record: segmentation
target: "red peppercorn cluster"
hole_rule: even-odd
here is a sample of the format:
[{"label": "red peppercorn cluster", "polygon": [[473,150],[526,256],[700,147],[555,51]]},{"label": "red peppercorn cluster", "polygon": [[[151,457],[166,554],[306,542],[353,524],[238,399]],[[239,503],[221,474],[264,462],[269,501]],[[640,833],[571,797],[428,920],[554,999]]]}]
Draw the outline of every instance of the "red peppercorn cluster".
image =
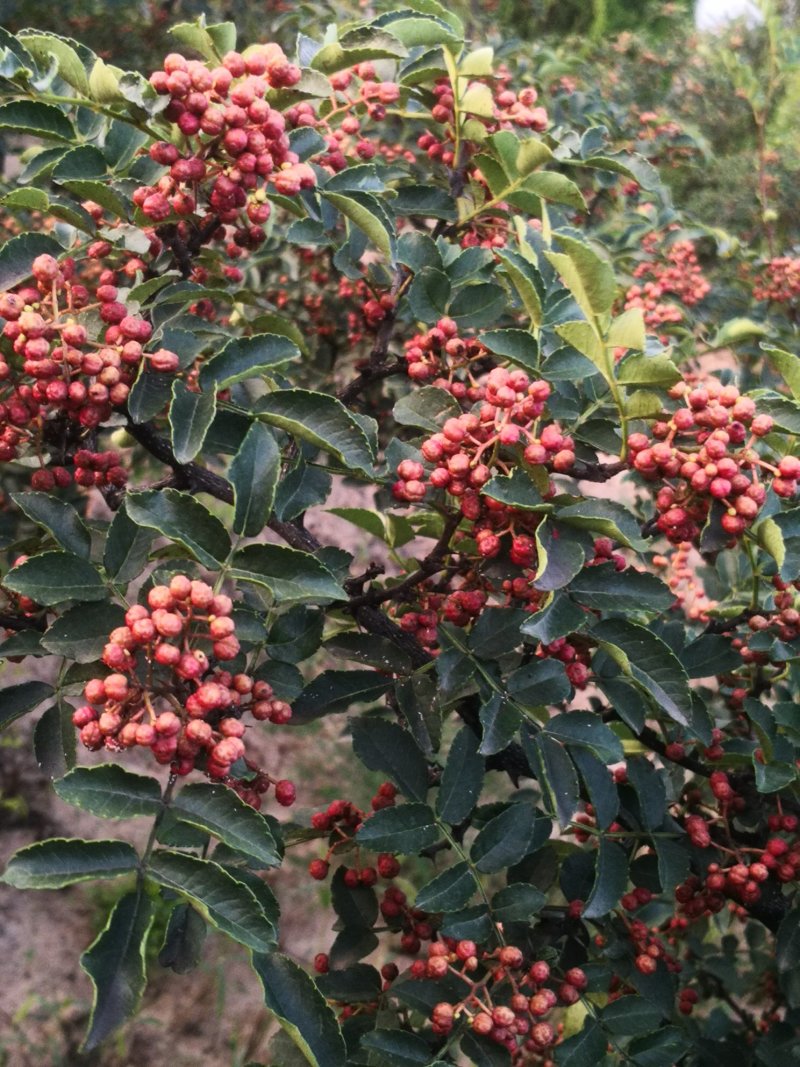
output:
[{"label": "red peppercorn cluster", "polygon": [[[331,802],[325,811],[314,813],[311,818],[311,828],[329,834],[329,845],[324,858],[315,858],[308,866],[309,875],[316,880],[324,880],[329,873],[331,860],[336,852],[346,846],[350,847],[356,833],[368,815],[350,801],[339,799]],[[373,866],[361,866],[358,860],[355,868],[344,868],[344,881],[350,888],[360,885],[374,886],[378,876],[392,879],[400,871],[396,858],[389,854],[379,854],[376,870]],[[383,782],[369,803],[373,812],[395,804],[397,789],[391,782]]]},{"label": "red peppercorn cluster", "polygon": [[147,595],[147,605],[133,605],[126,613],[125,624],[111,632],[101,659],[114,673],[88,680],[83,693],[87,703],[74,712],[73,721],[86,748],[118,751],[135,746],[150,748],[157,762],[170,765],[174,773],[184,776],[197,768],[213,779],[229,781],[253,806],[260,806],[260,796],[274,783],[277,802],[286,806],[295,800],[295,786],[287,780],[276,781],[247,762],[248,770],[257,772],[254,777],[240,783],[230,778],[232,765],[245,756],[243,713],[248,709],[255,720],[284,724],[292,717],[289,704],[275,698],[270,684],[243,673],[232,674],[217,664],[234,659],[239,651],[230,597],[215,593],[207,583],[176,574],[167,585],[154,586]]},{"label": "red peppercorn cluster", "polygon": [[722,687],[734,687],[728,698],[729,706],[736,710],[740,709],[752,683],[750,664],[758,665],[763,683],[770,684],[770,672],[766,668],[771,665],[774,669],[774,675],[782,675],[786,665],[783,653],[772,651],[773,641],[792,642],[800,635],[800,598],[797,594],[800,589],[800,578],[792,583],[783,582],[777,575],[771,579],[776,590],[773,609],[751,614],[747,620],[744,633],[740,632],[731,640],[731,647],[739,652],[743,665],[740,671],[717,676]]},{"label": "red peppercorn cluster", "polygon": [[654,330],[666,324],[674,324],[682,321],[683,313],[680,307],[662,298],[669,296],[677,297],[684,306],[691,307],[703,299],[711,288],[699,265],[693,242],[679,239],[666,247],[663,233],[650,233],[643,238],[642,247],[646,256],[650,257],[636,266],[633,275],[642,282],[629,287],[625,295],[625,309],[642,308],[646,325]]},{"label": "red peppercorn cluster", "polygon": [[460,1019],[465,1018],[473,1032],[506,1048],[516,1063],[528,1062],[525,1055],[541,1053],[557,1042],[560,1029],[547,1020],[555,1010],[575,1004],[589,985],[585,971],[578,967],[569,968],[559,980],[545,960],[537,960],[526,967],[524,954],[518,946],[508,945],[489,951],[480,951],[473,941],[445,939],[429,944],[427,961],[412,964],[411,973],[416,977],[440,980],[448,976],[456,977],[465,986],[463,997],[455,1002],[444,1000],[435,1005],[432,1012],[432,1027],[435,1034],[447,1036]]},{"label": "red peppercorn cluster", "polygon": [[[679,960],[668,951],[663,941],[653,929],[640,919],[632,919],[622,916],[627,935],[630,940],[634,957],[634,966],[639,973],[645,975],[655,974],[660,960],[671,973],[680,973],[682,966]],[[622,898],[622,906],[627,910],[631,911],[650,902],[651,896],[647,890],[638,886],[636,889]]]},{"label": "red peppercorn cluster", "polygon": [[322,132],[326,142],[326,150],[318,159],[321,165],[335,172],[345,169],[349,160],[369,161],[379,154],[389,162],[402,158],[411,163],[415,161],[414,154],[404,146],[387,144],[380,140],[371,140],[365,135],[363,119],[380,123],[386,116],[387,108],[399,100],[401,87],[391,80],[377,81],[374,64],[368,61],[330,75],[331,95],[336,107],[318,110],[306,101],[286,110],[287,121],[292,127],[311,126]]},{"label": "red peppercorn cluster", "polygon": [[[164,349],[148,354],[143,350],[152,333],[152,326],[118,300],[113,271],[102,271],[93,291],[77,280],[75,260],[66,257],[61,263],[46,253],[36,258],[31,269],[37,286],[26,285],[0,295],[0,315],[5,320],[2,330],[3,343],[0,355],[0,461],[10,461],[28,453],[38,456],[43,468],[32,476],[35,489],[48,490],[70,484],[73,474],[62,464],[44,470],[48,455],[64,450],[64,423],[73,428],[73,439],[107,421],[115,407],[124,404],[143,359],[155,370],[173,373],[178,367],[178,356]],[[83,450],[74,474],[78,484],[125,484],[124,472],[116,453],[93,453]],[[98,336],[95,324],[98,318],[103,325]]]},{"label": "red peppercorn cluster", "polygon": [[[727,818],[746,808],[745,799],[737,793],[726,772],[718,770],[711,773],[709,784],[719,815],[687,814],[684,820],[684,826],[691,842],[697,849],[718,848],[721,857],[719,861],[710,863],[702,876],[693,874],[676,888],[675,896],[679,906],[676,918],[671,924],[672,928],[685,929],[688,924],[706,915],[721,912],[729,900],[735,912],[743,917],[746,913],[737,909],[758,903],[762,893],[760,886],[770,878],[785,884],[800,880],[800,819],[794,814],[772,813],[767,820],[767,827],[772,836],[767,839],[763,848],[751,847],[741,850],[719,848],[720,842],[729,840],[725,828]],[[721,833],[719,843],[715,837],[715,830],[719,827]],[[776,836],[782,832],[788,836]]]},{"label": "red peppercorn cluster", "polygon": [[263,190],[266,184],[282,195],[293,196],[316,183],[315,171],[290,150],[284,115],[270,106],[265,95],[272,89],[293,86],[301,77],[300,69],[289,62],[279,45],[271,43],[250,48],[246,56],[234,51],[225,54],[220,65],[210,68],[207,64],[172,53],[165,58],[162,70],[154,72],[149,79],[157,93],[170,97],[163,116],[175,123],[189,150],[182,153],[172,141],[155,142],[149,149],[150,158],[170,170],[153,185],[137,188],[133,200],[147,219],[158,222],[208,209],[211,233],[216,235],[218,226],[233,225],[232,248],[256,248],[265,238],[263,227],[271,212]]},{"label": "red peppercorn cluster", "polygon": [[650,437],[643,433],[632,433],[628,440],[629,462],[633,469],[650,481],[662,480],[666,482],[656,495],[657,527],[673,544],[695,541],[715,501],[725,506],[720,521],[722,529],[733,540],[741,536],[758,515],[769,487],[782,498],[794,495],[800,475],[800,460],[793,456],[784,456],[776,466],[762,459],[753,445],[772,431],[773,419],[765,414],[758,414],[755,402],[732,385],[723,386],[714,378],[692,388],[687,382],[678,383],[670,392],[673,397],[682,397],[686,404],[653,424]]},{"label": "red peppercorn cluster", "polygon": [[[542,131],[547,128],[548,118],[546,108],[535,105],[539,95],[533,87],[525,87],[517,93],[509,87],[510,78],[498,78],[490,87],[493,97],[493,114],[491,118],[474,116],[489,132],[516,128]],[[432,160],[451,166],[454,160],[455,99],[449,77],[437,81],[432,90],[437,100],[431,109],[431,116],[436,122],[448,127],[440,138],[429,131],[419,136],[417,146]],[[486,84],[476,79],[464,88],[465,96],[473,86]]]},{"label": "red peppercorn cluster", "polygon": [[475,381],[470,381],[469,386],[463,382],[453,380],[456,371],[469,368],[470,364],[487,356],[487,348],[476,338],[464,338],[459,335],[458,327],[454,320],[444,316],[430,330],[416,335],[406,342],[404,352],[408,376],[415,381],[426,382],[439,375],[446,375],[446,381],[434,383],[448,390],[459,400],[466,399],[474,402],[483,398],[483,392]]},{"label": "red peppercorn cluster", "polygon": [[[485,382],[483,402],[477,412],[471,411],[447,420],[442,429],[423,442],[421,449],[424,459],[436,466],[429,474],[421,463],[405,459],[398,466],[399,481],[393,487],[394,498],[408,502],[423,500],[426,493],[425,479],[433,489],[444,489],[452,497],[461,498],[461,510],[465,517],[476,523],[485,507],[492,511],[495,505],[479,493],[496,472],[508,473],[514,463],[503,453],[522,445],[522,459],[531,466],[545,465],[557,472],[568,472],[573,465],[575,457],[572,439],[563,435],[554,423],[539,429],[538,423],[550,393],[550,384],[541,380],[532,382],[525,372],[496,367],[488,375]],[[499,553],[499,542],[491,541],[491,549],[478,548],[482,555],[490,557]],[[530,561],[521,558],[530,554],[520,546],[515,562],[522,564]]]},{"label": "red peppercorn cluster", "polygon": [[765,265],[762,271],[754,280],[753,293],[755,299],[788,304],[795,304],[800,296],[800,257],[780,256],[769,260]]}]

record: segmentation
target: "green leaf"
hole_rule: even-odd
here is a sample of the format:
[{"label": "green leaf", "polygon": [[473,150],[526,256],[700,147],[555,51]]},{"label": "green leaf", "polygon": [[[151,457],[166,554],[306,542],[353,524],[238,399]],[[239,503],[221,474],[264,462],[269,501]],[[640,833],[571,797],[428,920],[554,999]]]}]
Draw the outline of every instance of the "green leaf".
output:
[{"label": "green leaf", "polygon": [[268,867],[280,866],[281,859],[269,824],[265,818],[240,798],[238,794],[226,786],[199,782],[184,786],[172,802],[171,809],[178,819],[213,835],[230,847],[256,860]]},{"label": "green leaf", "polygon": [[104,600],[109,594],[99,573],[93,565],[70,552],[58,551],[48,551],[32,557],[11,569],[3,580],[3,584],[6,589],[28,597],[36,603],[48,606],[71,600],[90,601]]},{"label": "green leaf", "polygon": [[65,251],[55,238],[40,232],[24,233],[5,241],[0,250],[0,291],[7,291],[30,276],[33,262],[40,254],[48,254],[58,257]]},{"label": "green leaf", "polygon": [[282,603],[294,601],[321,603],[346,599],[346,594],[327,567],[313,555],[289,547],[270,544],[252,544],[235,553],[230,573],[232,577],[253,582],[267,587],[276,601]]},{"label": "green leaf", "polygon": [[371,474],[373,469],[373,453],[364,429],[344,405],[333,396],[301,389],[278,390],[257,403],[255,411],[259,418],[268,423],[279,427],[288,433],[334,455],[347,467]]},{"label": "green leaf", "polygon": [[781,527],[772,517],[768,516],[754,526],[754,532],[757,536],[758,542],[776,561],[779,572],[784,567],[786,556],[786,548]]},{"label": "green leaf", "polygon": [[607,363],[605,355],[605,346],[601,338],[589,322],[582,320],[561,323],[555,326],[556,333],[565,341],[584,356],[607,377]]},{"label": "green leaf", "polygon": [[426,1041],[419,1035],[398,1029],[376,1029],[365,1034],[361,1041],[361,1047],[369,1049],[373,1057],[377,1057],[376,1061],[379,1067],[424,1067],[432,1063],[432,1053]]},{"label": "green leaf", "polygon": [[270,375],[290,362],[299,359],[301,354],[298,346],[286,336],[275,334],[259,334],[247,337],[233,338],[214,356],[203,363],[199,379],[200,387],[211,392],[226,389],[237,382],[250,378]]},{"label": "green leaf", "polygon": [[800,400],[800,357],[795,354],[762,342],[760,347],[765,353],[769,362],[778,372],[788,387],[794,400]]},{"label": "green leaf", "polygon": [[119,605],[107,602],[81,603],[74,605],[53,621],[41,640],[42,647],[56,655],[64,656],[78,663],[90,663],[99,659],[111,631],[115,628],[124,625],[124,609]]},{"label": "green leaf", "polygon": [[643,612],[654,614],[667,611],[674,602],[675,596],[668,587],[654,575],[630,567],[618,572],[612,562],[584,568],[569,585],[569,593],[580,603],[594,609],[628,615]]},{"label": "green leaf", "polygon": [[530,175],[524,183],[524,189],[534,193],[544,199],[569,206],[578,211],[586,210],[586,203],[579,187],[570,179],[564,175],[553,171],[543,171],[538,173]]},{"label": "green leaf", "polygon": [[146,983],[146,967],[145,950],[155,911],[153,901],[145,894],[137,891],[124,895],[114,906],[105,927],[92,944],[81,956],[81,967],[89,977],[94,987],[94,996],[88,1031],[82,1047],[86,1051],[94,1049],[137,1012]]},{"label": "green leaf", "polygon": [[568,526],[563,526],[552,521],[544,521],[536,527],[535,538],[537,549],[537,568],[534,583],[535,588],[546,591],[551,591],[563,588],[578,574],[585,562],[586,554],[579,539],[575,538]]},{"label": "green leaf", "polygon": [[[334,966],[327,974],[318,977],[316,981],[317,987],[327,999],[347,1003],[373,1003],[380,997],[382,984],[380,974],[374,966],[357,962],[343,968]],[[365,944],[367,938],[371,936],[369,931],[346,931],[349,935],[363,938]]]},{"label": "green leaf", "polygon": [[538,371],[540,354],[538,342],[529,332],[519,329],[498,329],[482,333],[480,340],[490,351],[504,358],[528,371]]},{"label": "green leaf", "polygon": [[1,880],[19,889],[57,889],[77,882],[100,878],[113,878],[136,870],[139,856],[128,842],[113,840],[97,840],[89,841],[73,838],[52,838],[20,849],[11,857]]},{"label": "green leaf", "polygon": [[356,834],[358,844],[377,852],[385,851],[406,854],[413,854],[436,843],[441,835],[433,812],[426,804],[412,803],[381,809],[368,817]]},{"label": "green leaf", "polygon": [[110,579],[120,583],[126,583],[141,574],[148,560],[150,547],[155,536],[154,532],[135,523],[129,518],[124,503],[114,516],[106,535],[103,565]]},{"label": "green leaf", "polygon": [[424,267],[416,274],[408,292],[408,302],[415,319],[429,325],[434,323],[446,313],[451,294],[451,281],[445,273],[432,267]]},{"label": "green leaf", "polygon": [[640,1067],[672,1067],[682,1059],[687,1052],[691,1050],[692,1045],[686,1034],[676,1026],[669,1026],[648,1035],[636,1038],[628,1047],[628,1052],[633,1063]]},{"label": "green leaf", "polygon": [[643,997],[634,995],[625,995],[607,1005],[602,1011],[601,1017],[602,1025],[613,1034],[632,1035],[652,1033],[659,1025],[662,1018],[660,1011]]},{"label": "green leaf", "polygon": [[558,1067],[596,1067],[605,1060],[607,1042],[606,1037],[600,1025],[592,1016],[588,1015],[581,1031],[562,1042],[554,1051],[554,1060]]},{"label": "green leaf", "polygon": [[31,520],[49,531],[63,549],[88,560],[91,546],[90,534],[72,505],[44,492],[22,492],[11,494],[11,499]]},{"label": "green leaf", "polygon": [[536,659],[518,668],[508,676],[507,691],[519,704],[530,708],[559,703],[568,698],[571,692],[571,686],[562,662],[551,658]]},{"label": "green leaf", "polygon": [[498,891],[492,898],[491,909],[494,920],[498,923],[519,922],[526,922],[544,906],[547,900],[547,895],[535,886],[524,883],[514,883]]},{"label": "green leaf", "polygon": [[468,643],[471,651],[478,657],[491,660],[512,651],[520,645],[522,640],[520,628],[524,620],[530,617],[528,612],[522,609],[512,608],[489,607],[484,610],[471,630]]},{"label": "green leaf", "polygon": [[0,129],[8,129],[40,137],[70,142],[76,135],[72,125],[62,110],[56,106],[39,101],[17,100],[0,105]]},{"label": "green leaf", "polygon": [[543,298],[540,292],[541,278],[536,267],[521,254],[511,251],[500,250],[496,252],[501,264],[500,269],[503,274],[507,274],[518,294],[528,316],[535,327],[541,327],[543,314],[542,303]]},{"label": "green leaf", "polygon": [[334,1013],[308,974],[289,958],[277,953],[253,955],[252,964],[263,986],[266,1006],[276,1017],[283,1028],[301,1050],[312,1067],[344,1067],[347,1058],[345,1045]]},{"label": "green leaf", "polygon": [[170,914],[162,946],[158,956],[159,966],[171,968],[176,974],[185,974],[194,969],[200,962],[202,949],[207,933],[207,924],[201,915],[187,903],[180,903],[173,908]]},{"label": "green leaf", "polygon": [[641,756],[632,756],[627,761],[628,782],[637,794],[642,823],[646,829],[657,830],[662,826],[667,808],[667,796],[664,778],[648,759]]},{"label": "green leaf", "polygon": [[309,657],[320,647],[322,636],[324,618],[323,613],[303,606],[296,606],[278,617],[269,631],[266,649],[271,659],[289,663],[297,663]]},{"label": "green leaf", "polygon": [[682,379],[680,370],[667,355],[648,355],[640,353],[635,353],[626,356],[616,364],[615,377],[620,384],[628,386],[655,386],[663,388],[669,387]]},{"label": "green leaf", "polygon": [[623,505],[611,500],[595,499],[588,499],[560,509],[556,512],[558,520],[569,526],[590,531],[595,536],[606,536],[618,541],[624,546],[639,549],[643,548],[639,524],[630,510]]},{"label": "green leaf", "polygon": [[474,77],[487,77],[493,74],[494,49],[490,46],[484,46],[466,54],[460,60],[458,66],[459,75]]},{"label": "green leaf", "polygon": [[39,718],[34,728],[34,751],[37,762],[43,773],[51,779],[62,776],[75,764],[76,732],[72,720],[73,707],[64,703],[56,703],[47,709]]},{"label": "green leaf", "polygon": [[568,745],[577,745],[591,751],[605,763],[614,763],[624,759],[623,747],[619,739],[609,727],[605,725],[597,713],[587,711],[573,710],[554,716],[545,723],[543,729],[547,734]]},{"label": "green leaf", "polygon": [[179,23],[169,29],[169,33],[183,44],[194,50],[213,63],[218,63],[225,53],[234,49],[236,41],[236,25],[230,22],[206,25],[204,15],[195,21]]},{"label": "green leaf", "polygon": [[498,284],[489,282],[482,282],[464,287],[458,292],[450,305],[449,313],[462,329],[477,329],[494,324],[506,310],[508,299],[506,290]]},{"label": "green leaf", "polygon": [[415,230],[404,234],[399,237],[397,258],[399,262],[407,266],[416,274],[425,267],[431,267],[441,271],[443,267],[442,256],[434,240],[426,233]]},{"label": "green leaf", "polygon": [[617,906],[621,897],[625,891],[628,881],[628,862],[626,852],[616,843],[600,838],[596,855],[594,884],[582,910],[582,918],[588,919],[606,916]]},{"label": "green leaf", "polygon": [[268,520],[273,507],[280,471],[280,452],[274,438],[267,428],[258,422],[253,422],[229,468],[228,476],[233,486],[235,509],[233,524],[234,531],[241,536],[254,537],[261,533]]},{"label": "green leaf", "polygon": [[39,681],[29,681],[15,685],[7,686],[0,691],[0,729],[3,729],[18,718],[35,708],[55,692],[53,687],[47,683]]},{"label": "green leaf", "polygon": [[78,179],[71,179],[58,183],[81,200],[90,200],[99,204],[112,214],[121,219],[127,219],[130,214],[130,208],[108,183],[104,181],[94,181]]},{"label": "green leaf", "polygon": [[439,431],[446,420],[461,415],[461,409],[458,403],[448,391],[435,386],[423,386],[398,399],[392,413],[394,420],[401,425],[418,427],[433,433]]},{"label": "green leaf", "polygon": [[147,871],[148,876],[167,888],[190,900],[210,922],[238,942],[256,951],[269,951],[275,943],[275,929],[264,914],[256,898],[249,888],[237,880],[216,863],[186,854],[167,850],[158,850],[151,858]]},{"label": "green leaf", "polygon": [[179,463],[188,463],[200,452],[207,432],[214,418],[216,411],[216,391],[200,392],[192,390],[180,379],[176,379],[173,384],[169,416],[173,451]]},{"label": "green leaf", "polygon": [[89,72],[89,90],[92,98],[102,104],[114,103],[124,98],[119,85],[119,78],[114,68],[105,63],[102,59],[98,58]]},{"label": "green leaf", "polygon": [[401,516],[366,508],[348,507],[335,507],[327,509],[329,513],[345,520],[385,542],[390,548],[400,547],[417,537],[415,530],[407,520]]},{"label": "green leaf", "polygon": [[478,752],[480,737],[466,725],[459,730],[453,741],[442,776],[437,799],[437,810],[440,818],[452,825],[458,825],[468,817],[478,801],[483,783],[485,766],[484,759]]},{"label": "green leaf", "polygon": [[481,829],[472,844],[470,855],[476,870],[483,873],[495,873],[518,862],[533,849],[537,833],[537,814],[535,807],[530,801],[521,801],[509,805],[505,810],[488,821]]},{"label": "green leaf", "polygon": [[522,731],[522,739],[524,751],[536,774],[545,804],[549,811],[556,816],[562,827],[568,825],[575,813],[580,795],[579,784],[574,765],[567,751],[561,743],[544,733],[533,734],[527,725]]},{"label": "green leaf", "polygon": [[779,972],[794,970],[800,962],[800,908],[795,908],[788,912],[782,920],[777,931],[775,951],[776,962]]},{"label": "green leaf", "polygon": [[592,632],[593,636],[627,676],[649,697],[657,708],[663,709],[669,717],[686,726],[692,719],[692,699],[687,676],[680,662],[667,644],[649,630],[622,619],[609,619],[600,623]]},{"label": "green leaf", "polygon": [[352,721],[351,726],[354,753],[368,769],[388,775],[409,799],[424,802],[428,788],[428,768],[424,756],[409,732],[398,725],[374,716],[363,716]]},{"label": "green leaf", "polygon": [[4,195],[1,201],[4,206],[12,210],[20,209],[30,211],[46,212],[49,208],[49,197],[44,191],[37,188],[18,188]]},{"label": "green leaf", "polygon": [[516,169],[521,176],[526,176],[553,158],[553,153],[545,143],[537,138],[528,136],[520,142],[515,164]]},{"label": "green leaf", "polygon": [[394,229],[389,223],[381,201],[370,193],[351,191],[346,194],[323,190],[321,195],[364,233],[375,247],[391,260],[394,252]]},{"label": "green leaf", "polygon": [[616,818],[619,812],[620,804],[619,792],[606,763],[587,748],[568,745],[568,753],[585,784],[593,807],[597,824],[600,829],[607,829]]},{"label": "green leaf", "polygon": [[713,338],[709,343],[711,348],[717,349],[732,346],[744,341],[750,341],[754,338],[767,336],[770,332],[769,326],[764,323],[759,323],[744,317],[736,317],[726,321],[719,326]]},{"label": "green leaf", "polygon": [[162,808],[160,783],[155,778],[134,773],[123,768],[117,764],[104,764],[90,767],[76,767],[54,783],[55,792],[65,802],[100,817],[115,819],[157,815]]},{"label": "green leaf", "polygon": [[646,331],[643,310],[637,307],[633,307],[623,312],[613,319],[609,329],[607,341],[610,347],[620,347],[637,351],[644,351],[646,344]]},{"label": "green leaf", "polygon": [[[460,42],[463,34],[460,23],[456,23],[457,16],[429,0],[425,0],[424,4],[418,0],[413,0],[403,9],[390,11],[376,19],[374,24],[386,28],[408,48],[419,46],[429,47],[433,45],[448,42]],[[437,12],[437,15],[416,14],[413,9],[420,10],[424,7]]]},{"label": "green leaf", "polygon": [[688,849],[683,842],[666,838],[653,837],[653,843],[657,856],[658,876],[662,891],[671,894],[677,885],[684,881],[689,871],[690,857]]},{"label": "green leaf", "polygon": [[154,529],[170,540],[179,543],[203,565],[214,571],[227,557],[230,550],[230,538],[222,522],[190,494],[173,489],[162,489],[130,494],[126,497],[126,507],[129,517],[139,525]]},{"label": "green leaf", "polygon": [[526,620],[520,628],[520,632],[525,636],[548,645],[557,638],[562,637],[582,629],[587,621],[587,613],[563,592],[556,592],[550,602],[543,608],[532,614],[526,613]]},{"label": "green leaf", "polygon": [[338,41],[331,41],[322,46],[314,55],[309,64],[311,68],[328,75],[364,62],[380,59],[404,58],[407,54],[407,50],[396,37],[389,33],[367,26],[359,26],[343,33]]},{"label": "green leaf", "polygon": [[317,674],[296,700],[292,702],[293,712],[291,724],[303,725],[324,715],[347,711],[356,703],[374,702],[384,695],[392,685],[392,680],[374,670],[355,670],[347,671],[330,670]]},{"label": "green leaf", "polygon": [[349,929],[372,929],[378,915],[378,902],[375,890],[371,887],[361,886],[349,887],[344,880],[344,868],[340,867],[335,871],[331,884],[331,902],[342,927]]},{"label": "green leaf", "polygon": [[481,707],[479,713],[482,729],[482,738],[479,751],[482,756],[492,755],[506,748],[518,730],[522,720],[522,714],[511,702],[498,693],[494,693],[490,699]]},{"label": "green leaf", "polygon": [[616,293],[616,283],[612,267],[606,260],[601,258],[588,244],[560,233],[556,237],[563,252],[546,252],[545,254],[557,271],[588,319],[607,314],[610,310]]},{"label": "green leaf", "polygon": [[56,57],[60,77],[84,96],[89,96],[90,88],[83,57],[94,59],[94,54],[87,48],[70,39],[50,33],[33,30],[23,30],[19,35],[19,40],[45,70],[50,66],[50,57]]},{"label": "green leaf", "polygon": [[447,221],[454,221],[457,217],[457,211],[453,197],[444,189],[435,185],[415,184],[397,187],[397,195],[392,204],[393,210],[397,216],[416,216],[438,218]]},{"label": "green leaf", "polygon": [[443,913],[457,911],[464,907],[476,892],[477,885],[468,863],[464,861],[446,869],[426,884],[418,891],[415,903],[415,907],[431,913]]}]

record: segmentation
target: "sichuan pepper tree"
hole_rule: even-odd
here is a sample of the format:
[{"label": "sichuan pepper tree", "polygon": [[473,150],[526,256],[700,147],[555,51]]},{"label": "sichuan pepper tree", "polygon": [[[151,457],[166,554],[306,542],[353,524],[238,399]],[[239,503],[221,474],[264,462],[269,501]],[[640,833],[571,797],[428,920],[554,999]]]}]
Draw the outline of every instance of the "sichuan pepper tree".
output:
[{"label": "sichuan pepper tree", "polygon": [[[18,664],[0,704],[3,725],[44,707],[33,733],[37,756],[62,800],[103,818],[148,818],[152,830],[140,852],[122,837],[40,840],[12,856],[3,879],[18,889],[54,889],[95,878],[135,877],[81,961],[96,992],[85,1048],[93,1049],[135,1013],[145,988],[145,950],[158,902],[171,909],[158,959],[180,973],[198,960],[208,924],[248,951],[268,1007],[310,1063],[652,1064],[778,1063],[796,1037],[799,860],[795,705],[800,589],[796,357],[784,350],[753,394],[693,357],[689,312],[700,314],[709,289],[692,245],[645,241],[639,283],[616,272],[586,206],[601,187],[659,188],[654,168],[607,141],[605,129],[553,124],[534,87],[464,38],[460,21],[434,0],[415,0],[369,21],[300,40],[294,58],[273,43],[237,42],[233,24],[175,26],[177,47],[149,77],[113,68],[80,43],[33,30],[2,37],[0,127],[22,140],[21,172],[4,199],[7,240],[0,253],[0,455],[4,476],[3,658]],[[340,713],[366,775],[303,826],[285,817],[304,785],[265,771],[247,748],[256,731],[301,730],[313,746],[315,720]],[[328,882],[337,931],[308,972],[278,949],[279,909],[269,881],[288,847],[310,849],[308,903],[321,906],[316,883]],[[303,522],[343,475],[363,490],[363,507],[335,510],[366,544],[357,556],[313,536]]]}]

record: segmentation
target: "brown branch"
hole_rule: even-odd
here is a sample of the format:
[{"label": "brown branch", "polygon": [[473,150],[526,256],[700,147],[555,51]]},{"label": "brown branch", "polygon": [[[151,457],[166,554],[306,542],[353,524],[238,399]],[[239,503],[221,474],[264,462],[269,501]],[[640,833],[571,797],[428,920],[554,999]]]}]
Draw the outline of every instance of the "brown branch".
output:
[{"label": "brown branch", "polygon": [[417,570],[397,585],[382,589],[371,589],[366,593],[350,600],[350,608],[356,608],[366,604],[375,606],[386,601],[401,597],[409,590],[424,582],[429,576],[442,569],[450,546],[450,541],[461,520],[461,513],[455,512],[447,516],[443,530],[436,544],[429,554],[421,560]]},{"label": "brown branch", "polygon": [[377,330],[367,364],[356,378],[346,386],[338,395],[338,399],[346,404],[353,400],[367,384],[401,372],[405,369],[405,361],[399,359],[389,367],[385,366],[396,323],[397,315],[398,298],[413,276],[405,267],[399,266],[395,271],[389,294],[395,298],[395,304],[386,313]]},{"label": "brown branch", "polygon": [[622,461],[607,464],[595,463],[586,463],[580,462],[575,464],[568,473],[577,480],[596,482],[605,482],[628,469],[628,464]]},{"label": "brown branch", "polygon": [[44,618],[40,616],[30,616],[11,613],[0,613],[0,629],[10,630],[16,632],[32,629],[36,630],[40,632],[45,632],[47,628],[47,624]]},{"label": "brown branch", "polygon": [[357,377],[353,380],[337,394],[338,399],[346,405],[353,401],[364,389],[375,382],[386,378],[404,373],[406,369],[406,362],[399,359],[392,363],[384,366],[374,366],[370,363],[363,368]]}]

